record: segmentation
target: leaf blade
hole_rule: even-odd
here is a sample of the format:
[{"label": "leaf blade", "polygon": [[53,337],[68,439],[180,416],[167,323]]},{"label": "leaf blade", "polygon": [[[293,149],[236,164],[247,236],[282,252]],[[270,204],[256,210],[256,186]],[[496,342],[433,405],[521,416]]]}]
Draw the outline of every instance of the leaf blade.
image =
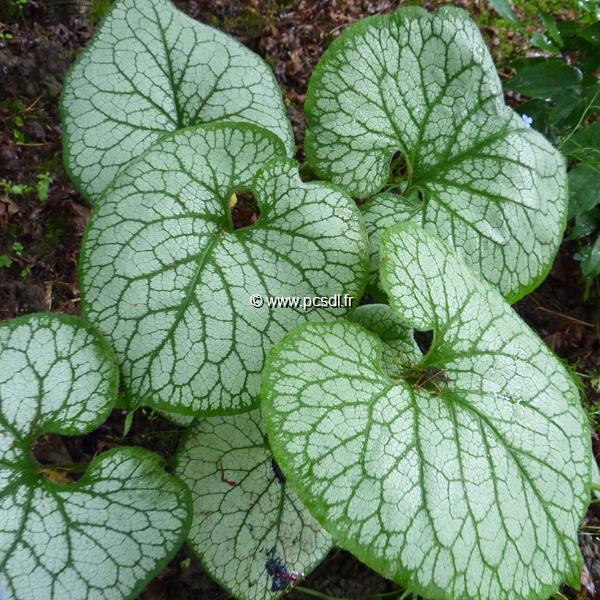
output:
[{"label": "leaf blade", "polygon": [[508,0],[490,0],[490,3],[492,6],[500,16],[515,24],[522,28],[522,24],[518,16],[517,16]]},{"label": "leaf blade", "polygon": [[400,176],[407,196],[416,191],[422,194],[421,224],[454,244],[466,260],[513,302],[539,285],[547,272],[564,232],[567,194],[565,161],[539,133],[528,128],[504,103],[501,85],[491,58],[475,24],[459,9],[443,9],[431,15],[421,11],[402,9],[391,15],[384,15],[365,20],[349,28],[328,48],[311,78],[305,108],[309,127],[306,144],[310,166],[322,177],[346,188],[355,197],[373,196],[398,180],[390,168],[394,156],[400,152],[407,165],[406,174]]},{"label": "leaf blade", "polygon": [[176,471],[192,490],[194,506],[194,518],[188,542],[211,576],[238,598],[245,600],[262,600],[278,598],[285,594],[323,559],[331,547],[331,538],[313,519],[286,482],[275,463],[265,438],[266,434],[258,410],[238,415],[206,418],[192,428],[178,451]]},{"label": "leaf blade", "polygon": [[232,38],[188,17],[176,9],[169,0],[117,0],[88,47],[78,59],[65,80],[61,104],[61,117],[64,124],[65,167],[74,183],[91,202],[95,203],[123,166],[136,157],[166,133],[191,125],[222,120],[256,123],[272,131],[282,139],[289,153],[294,149],[293,136],[279,87],[270,69],[259,57]]},{"label": "leaf blade", "polygon": [[[149,403],[163,410],[193,414],[211,414],[248,410],[257,401],[259,373],[270,346],[299,321],[331,319],[345,312],[346,308],[313,310],[252,307],[250,297],[329,296],[337,292],[359,298],[366,280],[367,239],[356,208],[347,196],[322,184],[301,182],[295,165],[286,158],[281,142],[266,131],[250,125],[218,124],[188,129],[165,138],[124,171],[93,216],[86,233],[80,265],[84,313],[110,337],[122,369],[125,387],[133,404]],[[260,220],[252,226],[234,231],[228,219],[230,194],[241,189],[254,191],[260,210]]]},{"label": "leaf blade", "polygon": [[434,598],[544,598],[554,591],[563,577],[576,583],[582,561],[577,542],[577,529],[589,500],[590,474],[588,429],[573,381],[554,357],[488,284],[480,283],[440,239],[413,225],[406,224],[389,229],[382,244],[382,277],[393,308],[405,325],[434,332],[434,341],[423,361],[414,366],[423,373],[416,380],[404,375],[392,378],[381,368],[381,340],[346,320],[330,324],[307,324],[290,333],[274,350],[263,374],[261,405],[273,451],[282,469],[310,511],[339,543],[373,568],[423,596]]}]

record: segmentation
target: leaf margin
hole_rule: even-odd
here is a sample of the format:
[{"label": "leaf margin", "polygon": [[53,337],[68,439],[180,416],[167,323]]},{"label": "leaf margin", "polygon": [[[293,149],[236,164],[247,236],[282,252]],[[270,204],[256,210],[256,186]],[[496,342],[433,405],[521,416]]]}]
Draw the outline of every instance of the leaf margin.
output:
[{"label": "leaf margin", "polygon": [[[173,471],[184,483],[189,489],[182,476],[177,474],[181,464],[182,450],[201,419],[209,419],[213,417],[227,417],[243,415],[249,412],[258,411],[260,419],[265,430],[264,447],[274,455],[266,430],[266,422],[262,415],[259,396],[259,404],[245,412],[214,415],[194,419],[193,423],[189,426],[181,437],[175,455],[173,463]],[[184,543],[192,555],[199,561],[209,578],[217,583],[237,600],[253,600],[248,597],[236,595],[236,591],[222,578],[216,575],[211,566],[205,560],[202,554],[189,540],[189,530],[184,539]],[[336,546],[336,542],[319,521],[315,519],[325,533],[330,536],[331,540],[329,547],[323,558],[307,566],[307,573],[301,577],[300,581],[304,581],[316,568],[326,560],[327,556]],[[283,597],[294,590],[295,584],[271,596],[274,600]],[[193,494],[190,490],[191,506],[191,519],[190,530],[193,523],[194,509]],[[308,508],[296,493],[301,504]],[[288,484],[294,493],[296,490],[292,485]],[[315,514],[309,511],[313,519]],[[303,327],[309,323],[298,326]]]},{"label": "leaf margin", "polygon": [[[165,142],[166,138],[170,138],[187,132],[221,130],[230,128],[260,134],[275,141],[284,150],[281,155],[272,158],[260,166],[252,180],[251,187],[259,176],[270,164],[283,159],[295,168],[295,181],[301,185],[314,185],[342,195],[348,200],[348,207],[357,221],[362,237],[360,263],[361,277],[353,279],[357,290],[352,307],[345,310],[349,313],[356,308],[367,290],[369,278],[370,252],[369,237],[363,221],[362,213],[348,192],[341,186],[326,180],[304,181],[301,176],[299,162],[285,154],[285,143],[274,133],[254,123],[244,122],[215,121],[215,122],[193,125],[170,132],[158,139],[138,156],[125,165],[123,169],[106,189],[102,196],[107,196],[116,185],[125,172],[144,160],[147,154],[152,153],[155,146]],[[116,402],[124,403],[120,407],[132,410],[145,406],[168,413],[175,413],[183,417],[204,418],[215,416],[226,416],[244,413],[258,407],[261,401],[260,384],[252,405],[236,408],[215,408],[198,412],[186,407],[174,406],[165,401],[154,400],[151,404],[144,402],[123,383],[125,379],[121,373],[120,379],[122,390]],[[100,218],[98,210],[93,210],[84,230],[77,267],[77,274],[80,285],[80,306],[85,319],[88,320],[86,305],[86,291],[83,285],[89,235],[96,221]],[[102,331],[101,327],[92,324],[106,339],[110,337]],[[257,223],[242,230],[252,229]],[[116,364],[120,367],[119,360]]]}]

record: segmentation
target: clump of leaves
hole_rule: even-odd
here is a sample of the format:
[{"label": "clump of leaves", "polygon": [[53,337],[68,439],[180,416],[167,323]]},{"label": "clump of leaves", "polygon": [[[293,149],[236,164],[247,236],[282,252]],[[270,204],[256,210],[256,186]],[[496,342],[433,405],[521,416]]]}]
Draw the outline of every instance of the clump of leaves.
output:
[{"label": "clump of leaves", "polygon": [[0,587],[16,600],[82,598],[104,595],[115,597],[135,596],[175,553],[189,528],[190,510],[189,491],[179,480],[163,471],[160,456],[137,448],[120,448],[100,454],[92,462],[81,479],[69,485],[56,469],[47,469],[33,457],[32,447],[43,434],[80,435],[91,431],[104,421],[116,401],[118,372],[111,348],[97,332],[80,320],[62,315],[37,314],[0,323],[0,539]]},{"label": "clump of leaves", "polygon": [[532,127],[545,134],[569,159],[569,200],[568,217],[572,224],[569,234],[570,239],[581,240],[579,255],[582,273],[589,286],[600,274],[600,136],[600,123],[597,118],[600,111],[600,84],[598,80],[598,69],[600,65],[600,23],[595,15],[590,14],[582,22],[572,21],[555,22],[549,15],[544,15],[545,33],[533,37],[532,42],[545,52],[548,56],[523,59],[515,63],[516,75],[505,85],[508,89],[530,97],[517,108]]},{"label": "clump of leaves", "polygon": [[[575,583],[582,563],[575,535],[591,489],[590,442],[576,388],[563,367],[506,304],[533,289],[544,278],[562,235],[566,212],[566,175],[561,155],[504,104],[499,79],[478,30],[463,11],[446,8],[433,15],[413,7],[351,26],[326,52],[311,81],[307,102],[309,159],[315,171],[336,184],[302,181],[292,155],[293,141],[280,92],[268,65],[232,39],[183,15],[166,0],[117,0],[65,82],[62,103],[66,167],[77,186],[94,205],[79,261],[83,312],[111,341],[122,376],[123,406],[151,405],[189,429],[177,453],[176,470],[192,492],[160,468],[156,455],[123,447],[96,457],[81,480],[68,485],[51,480],[30,453],[41,433],[84,434],[102,421],[115,403],[116,377],[112,354],[92,326],[66,317],[35,316],[0,326],[0,364],[0,483],[0,534],[10,543],[0,551],[0,582],[18,598],[134,596],[175,551],[184,536],[211,574],[241,600],[266,600],[281,597],[322,559],[335,540],[385,575],[428,597],[542,599],[564,579]],[[370,287],[390,304],[315,311],[255,308],[250,298],[348,294],[358,302],[369,277],[368,229],[371,241]],[[411,328],[433,331],[431,347],[422,352]],[[42,200],[52,181],[42,173],[37,190]],[[263,366],[273,348],[262,382],[262,412],[257,410]],[[368,199],[359,212],[347,193]],[[448,238],[454,251],[430,231]]]}]

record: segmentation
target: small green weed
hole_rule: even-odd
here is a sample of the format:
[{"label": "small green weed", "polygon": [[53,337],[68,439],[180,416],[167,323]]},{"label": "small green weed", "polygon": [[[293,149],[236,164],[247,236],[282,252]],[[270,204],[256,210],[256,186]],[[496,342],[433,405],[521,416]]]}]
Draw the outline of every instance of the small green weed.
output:
[{"label": "small green weed", "polygon": [[48,197],[48,191],[53,179],[48,172],[38,174],[37,179],[36,191],[39,199],[42,203],[46,201]]}]

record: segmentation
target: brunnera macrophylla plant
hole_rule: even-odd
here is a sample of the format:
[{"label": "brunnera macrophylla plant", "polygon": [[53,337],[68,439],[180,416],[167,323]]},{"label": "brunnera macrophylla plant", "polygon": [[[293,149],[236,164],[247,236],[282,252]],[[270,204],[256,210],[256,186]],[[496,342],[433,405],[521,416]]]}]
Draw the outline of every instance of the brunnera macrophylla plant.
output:
[{"label": "brunnera macrophylla plant", "polygon": [[189,529],[191,512],[190,492],[180,480],[164,471],[158,455],[140,448],[124,447],[102,453],[91,462],[82,478],[67,485],[52,475],[55,470],[38,463],[31,452],[34,444],[43,434],[80,435],[90,432],[104,421],[115,404],[118,382],[118,371],[110,345],[90,326],[77,318],[52,314],[34,314],[0,324],[0,591],[4,589],[11,600],[50,600],[135,597],[152,577],[162,569],[178,549]]},{"label": "brunnera macrophylla plant", "polygon": [[381,239],[381,281],[396,317],[408,328],[434,332],[431,347],[418,362],[404,356],[395,362],[389,359],[390,347],[360,325],[343,319],[333,323],[311,323],[295,329],[276,345],[265,367],[262,382],[262,411],[273,453],[284,474],[310,512],[339,543],[371,567],[426,598],[485,600],[547,598],[564,580],[577,587],[583,560],[578,545],[578,528],[590,500],[591,477],[589,428],[572,378],[541,340],[525,325],[496,290],[476,276],[444,241],[412,223],[390,228]]},{"label": "brunnera macrophylla plant", "polygon": [[520,116],[504,104],[501,83],[490,55],[475,23],[461,10],[450,6],[431,14],[420,8],[408,7],[391,14],[368,18],[346,29],[327,49],[311,77],[305,107],[308,124],[306,151],[310,166],[323,178],[345,187],[354,197],[369,198],[362,208],[372,247],[370,287],[376,287],[379,238],[388,225],[410,220],[448,240],[468,263],[512,302],[533,290],[545,278],[564,232],[567,203],[566,171],[563,157],[544,137],[524,124]]},{"label": "brunnera macrophylla plant", "polygon": [[82,53],[65,80],[61,106],[64,129],[64,164],[73,182],[87,199],[95,203],[120,170],[166,133],[197,124],[221,121],[255,123],[275,133],[283,142],[288,153],[293,153],[294,140],[280,90],[271,70],[262,59],[234,39],[183,14],[169,0],[116,0],[88,46]]},{"label": "brunnera macrophylla plant", "polygon": [[[125,393],[130,406],[149,405],[168,411],[200,415],[237,412],[249,409],[258,402],[260,373],[271,346],[297,325],[310,319],[331,320],[347,311],[344,307],[316,311],[256,309],[250,302],[252,296],[330,296],[339,292],[359,299],[366,281],[368,258],[366,233],[353,200],[325,183],[302,183],[295,162],[286,157],[285,146],[275,135],[254,125],[221,123],[190,128],[165,136],[121,171],[94,211],[84,238],[80,263],[83,313],[111,340],[121,369]],[[232,225],[229,203],[234,192],[251,191],[257,200],[261,216],[256,224],[236,230]]]},{"label": "brunnera macrophylla plant", "polygon": [[[10,551],[0,555],[0,583],[17,597],[132,597],[169,558],[185,536],[209,573],[240,600],[272,600],[285,594],[338,542],[377,570],[430,598],[542,598],[564,579],[575,583],[581,562],[575,535],[590,489],[590,445],[576,390],[559,363],[490,286],[512,301],[538,285],[548,269],[564,227],[565,179],[562,157],[504,105],[496,70],[475,26],[462,11],[446,8],[433,15],[411,8],[350,27],[326,53],[311,81],[307,102],[309,160],[316,172],[334,183],[303,182],[291,157],[295,143],[279,89],[266,63],[234,40],[181,14],[168,0],[118,0],[66,79],[62,99],[65,165],[76,186],[95,205],[79,259],[83,312],[113,345],[127,407],[146,405],[192,422],[176,455],[176,477],[165,473],[154,456],[139,449],[120,449],[98,456],[80,481],[60,486],[31,458],[30,447],[42,432],[85,434],[104,419],[115,401],[114,367],[92,327],[67,318],[35,317],[0,327],[0,333],[18,331],[25,367],[0,377],[0,471],[23,483],[0,483],[0,513],[9,515],[0,539],[8,538]],[[309,311],[252,307],[251,297],[351,295],[357,304],[369,277],[372,288],[391,304]],[[261,212],[256,224],[236,229],[230,210],[239,192],[252,192]],[[416,225],[382,232],[397,221],[412,221],[447,238],[462,258]],[[432,348],[423,357],[410,328],[434,330]],[[263,412],[257,409],[262,368],[275,343],[277,347],[263,380]],[[4,403],[3,378],[18,377]],[[348,194],[368,199],[359,212]],[[383,256],[381,282],[377,280],[379,245]]]}]

